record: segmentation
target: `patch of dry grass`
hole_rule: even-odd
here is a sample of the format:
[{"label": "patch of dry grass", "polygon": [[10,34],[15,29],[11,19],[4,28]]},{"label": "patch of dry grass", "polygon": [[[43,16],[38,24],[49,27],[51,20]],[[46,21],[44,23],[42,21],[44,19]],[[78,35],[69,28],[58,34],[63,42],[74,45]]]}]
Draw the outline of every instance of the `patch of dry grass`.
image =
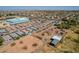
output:
[{"label": "patch of dry grass", "polygon": [[70,52],[68,53],[73,52],[79,52],[79,43],[78,43],[74,41],[78,39],[78,34],[77,34],[70,30],[69,32],[68,30],[68,32],[63,39],[63,41],[61,45],[61,48],[59,50],[66,53],[67,51],[67,53]]}]

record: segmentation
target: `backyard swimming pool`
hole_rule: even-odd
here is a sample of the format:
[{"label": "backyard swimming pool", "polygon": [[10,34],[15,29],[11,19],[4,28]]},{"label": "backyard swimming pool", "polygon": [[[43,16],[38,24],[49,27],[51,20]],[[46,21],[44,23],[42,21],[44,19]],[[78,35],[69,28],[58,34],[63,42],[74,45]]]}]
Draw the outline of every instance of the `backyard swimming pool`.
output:
[{"label": "backyard swimming pool", "polygon": [[23,17],[24,18],[20,18],[8,19],[7,18],[6,23],[13,24],[17,24],[25,22],[29,22],[29,18]]}]

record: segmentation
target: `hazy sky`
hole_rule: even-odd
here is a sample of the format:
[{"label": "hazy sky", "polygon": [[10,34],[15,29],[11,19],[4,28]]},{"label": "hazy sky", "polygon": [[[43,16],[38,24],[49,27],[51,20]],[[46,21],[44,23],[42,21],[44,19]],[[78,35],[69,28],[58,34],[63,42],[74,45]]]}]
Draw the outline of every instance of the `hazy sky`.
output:
[{"label": "hazy sky", "polygon": [[0,6],[0,10],[79,10],[79,6]]}]

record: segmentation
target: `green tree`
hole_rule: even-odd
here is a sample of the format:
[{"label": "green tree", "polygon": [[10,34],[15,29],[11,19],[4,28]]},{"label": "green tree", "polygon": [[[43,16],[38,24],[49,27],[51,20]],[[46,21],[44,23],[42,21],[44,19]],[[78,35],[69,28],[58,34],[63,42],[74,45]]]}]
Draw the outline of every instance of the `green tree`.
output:
[{"label": "green tree", "polygon": [[57,28],[64,29],[69,29],[70,27],[69,22],[67,21],[63,22],[57,26],[59,27]]},{"label": "green tree", "polygon": [[2,37],[0,37],[0,46],[3,45],[3,41],[4,41]]},{"label": "green tree", "polygon": [[21,39],[20,38],[20,36],[17,36],[15,40]]}]

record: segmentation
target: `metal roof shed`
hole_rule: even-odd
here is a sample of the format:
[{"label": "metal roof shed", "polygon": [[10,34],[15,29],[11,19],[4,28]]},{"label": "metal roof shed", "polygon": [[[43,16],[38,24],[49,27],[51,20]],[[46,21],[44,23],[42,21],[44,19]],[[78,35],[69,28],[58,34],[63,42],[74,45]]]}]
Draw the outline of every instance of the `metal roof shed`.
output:
[{"label": "metal roof shed", "polygon": [[8,36],[10,35],[6,35],[4,36],[1,37],[6,41],[4,42],[8,42],[7,43],[14,39],[11,38],[13,37]]},{"label": "metal roof shed", "polygon": [[0,29],[0,33],[3,33],[7,31],[4,29]]},{"label": "metal roof shed", "polygon": [[60,35],[56,35],[51,38],[52,42],[51,40],[51,45],[55,45],[54,46],[62,39],[62,36]]},{"label": "metal roof shed", "polygon": [[18,30],[16,33],[19,35],[24,35],[24,33]]},{"label": "metal roof shed", "polygon": [[14,38],[19,37],[17,36],[20,36],[15,33],[11,33],[10,36]]}]

